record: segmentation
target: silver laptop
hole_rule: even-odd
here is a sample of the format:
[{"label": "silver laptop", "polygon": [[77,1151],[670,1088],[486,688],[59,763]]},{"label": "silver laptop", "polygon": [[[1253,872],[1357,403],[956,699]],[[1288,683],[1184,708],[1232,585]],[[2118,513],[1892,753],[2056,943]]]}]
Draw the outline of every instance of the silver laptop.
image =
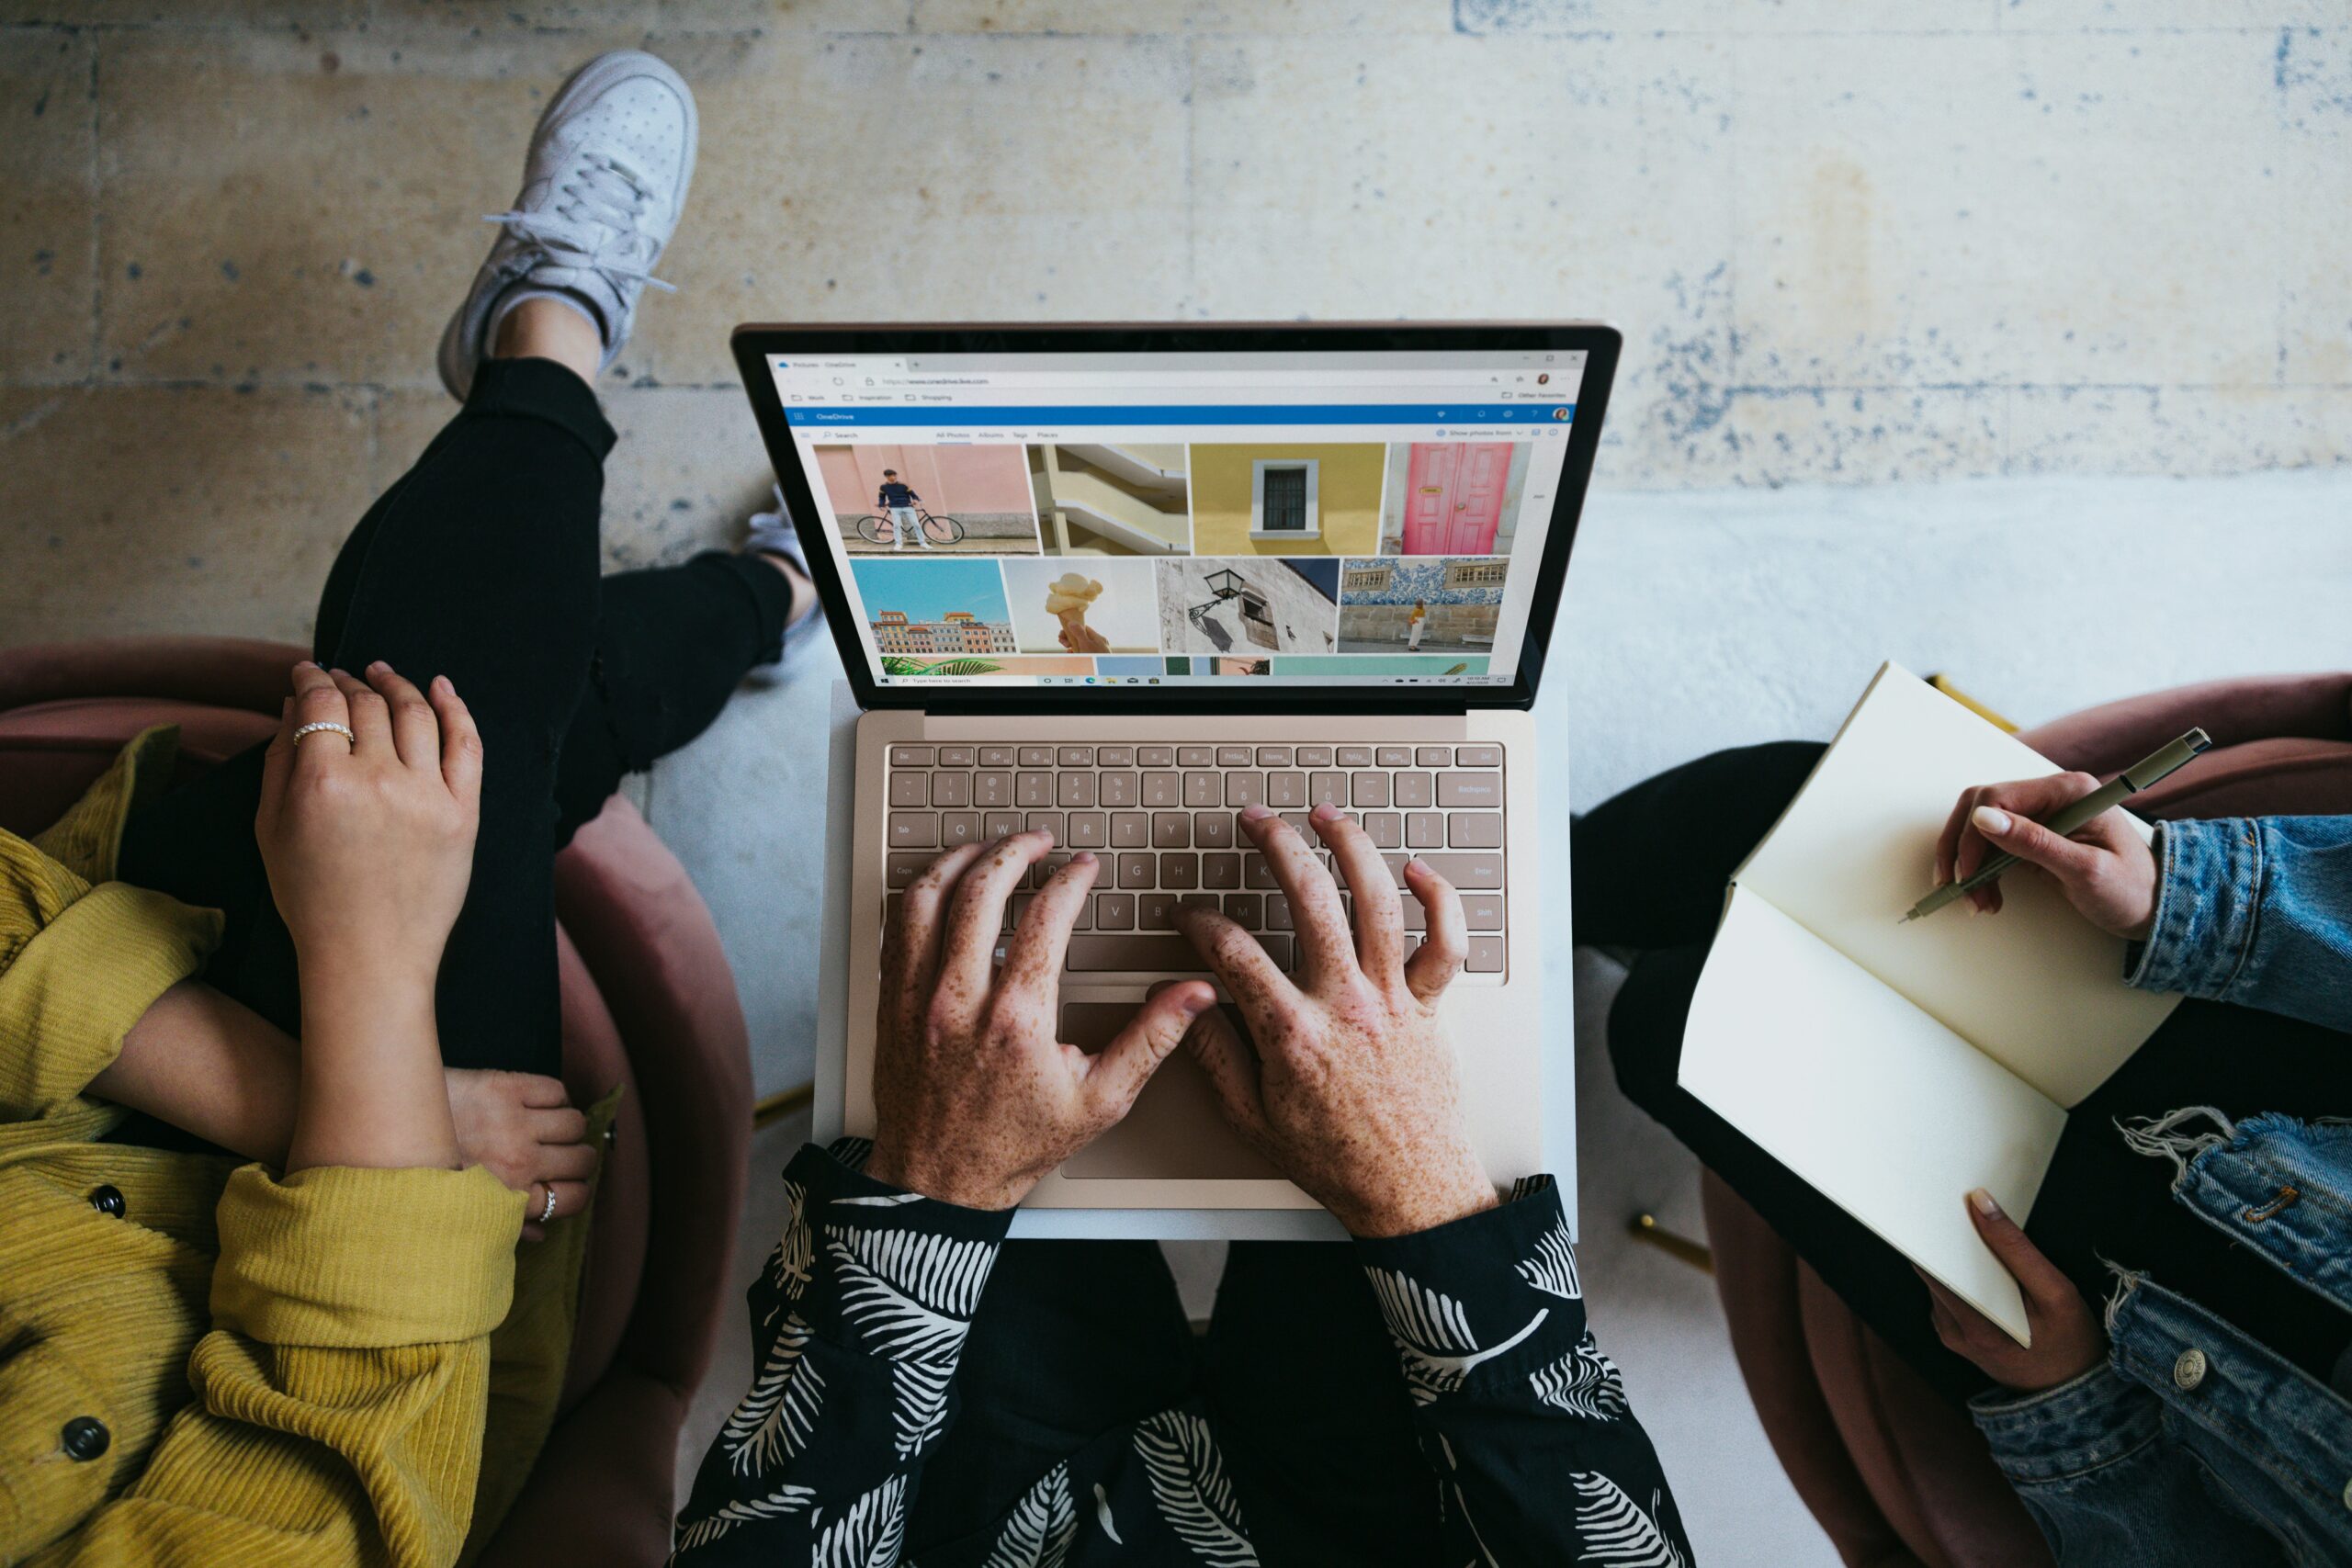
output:
[{"label": "silver laptop", "polygon": [[[1202,969],[1171,916],[1185,902],[1209,902],[1255,933],[1278,964],[1295,961],[1288,904],[1235,826],[1239,809],[1261,801],[1299,826],[1326,800],[1354,813],[1396,869],[1420,856],[1462,890],[1471,931],[1468,968],[1445,997],[1473,1136],[1499,1182],[1543,1168],[1544,1074],[1573,1071],[1566,1052],[1547,1062],[1540,1025],[1544,941],[1565,941],[1566,889],[1540,885],[1539,823],[1566,821],[1565,779],[1543,800],[1530,716],[1619,351],[1616,331],[1589,323],[1449,325],[741,326],[734,350],[859,705],[850,871],[843,1128],[868,1134],[879,943],[889,900],[943,849],[1026,829],[1051,829],[1064,855],[1091,849],[1102,871],[1072,941],[1060,990],[1063,1039],[1091,1048],[1116,1032],[1154,981]],[[1158,1073],[1126,1120],[1035,1188],[1031,1209],[1294,1210],[1315,1207],[1225,1126],[1191,1060],[1180,1053]]]}]

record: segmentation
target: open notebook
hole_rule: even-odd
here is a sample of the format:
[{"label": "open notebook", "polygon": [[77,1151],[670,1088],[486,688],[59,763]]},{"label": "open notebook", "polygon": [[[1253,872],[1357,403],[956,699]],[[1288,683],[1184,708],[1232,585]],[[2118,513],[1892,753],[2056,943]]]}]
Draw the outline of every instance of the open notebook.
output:
[{"label": "open notebook", "polygon": [[2049,878],[2022,866],[2003,877],[2003,911],[1973,918],[1960,905],[1905,925],[1900,918],[1934,882],[1934,842],[1962,791],[1974,785],[2058,772],[2052,762],[1892,662],[1882,667],[1794,802],[1737,871],[1687,1021],[1679,1083],[1776,1158],[2023,1343],[2030,1337],[2018,1289],[1975,1234],[1963,1209],[1966,1191],[1984,1186],[2021,1223],[2029,1214],[2071,1108],[2108,1077],[2161,1023],[2179,999],[2124,986],[2125,945],[2076,915]]}]

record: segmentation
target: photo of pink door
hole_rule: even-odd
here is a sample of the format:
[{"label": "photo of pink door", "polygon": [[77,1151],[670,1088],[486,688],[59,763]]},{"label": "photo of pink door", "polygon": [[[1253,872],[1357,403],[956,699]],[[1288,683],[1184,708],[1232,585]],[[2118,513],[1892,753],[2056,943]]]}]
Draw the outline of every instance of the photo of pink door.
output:
[{"label": "photo of pink door", "polygon": [[1450,555],[1471,556],[1492,555],[1507,492],[1514,444],[1510,442],[1416,443],[1410,446],[1403,510],[1402,553],[1408,556]]}]

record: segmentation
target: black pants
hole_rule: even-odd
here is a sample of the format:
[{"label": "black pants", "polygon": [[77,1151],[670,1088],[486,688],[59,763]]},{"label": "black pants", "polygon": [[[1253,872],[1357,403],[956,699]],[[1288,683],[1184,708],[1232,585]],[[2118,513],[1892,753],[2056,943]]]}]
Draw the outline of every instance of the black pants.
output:
[{"label": "black pants", "polygon": [[[676,567],[599,578],[603,462],[616,440],[586,383],[552,361],[517,358],[482,365],[465,407],[356,526],[332,568],[319,604],[313,657],[355,674],[379,658],[420,685],[446,673],[476,717],[485,744],[480,827],[471,882],[440,969],[436,1010],[447,1066],[558,1073],[560,1045],[552,882],[553,855],[612,794],[622,775],[687,742],[710,723],[752,664],[778,657],[790,598],[785,578],[760,560],[711,552]],[[119,865],[123,879],[226,913],[224,940],[205,978],[291,1033],[299,1030],[299,992],[292,943],[271,899],[254,834],[263,750],[256,747],[170,794],[128,824]],[[149,1123],[131,1135],[145,1143],[168,1137]]]},{"label": "black pants", "polygon": [[1002,1247],[963,1352],[956,1382],[964,1406],[927,1467],[910,1520],[910,1554],[987,1529],[1052,1465],[1100,1443],[1129,1443],[1132,1424],[1188,1400],[1204,1399],[1260,1561],[1270,1565],[1442,1562],[1437,1480],[1418,1448],[1398,1359],[1351,1244],[1234,1242],[1205,1340],[1193,1337],[1163,1257],[1153,1242],[1012,1241]]},{"label": "black pants", "polygon": [[[1850,1307],[1945,1396],[1958,1403],[1991,1385],[1973,1365],[1944,1349],[1930,1325],[1928,1295],[1902,1257],[1677,1085],[1682,1028],[1731,873],[1792,800],[1823,750],[1817,743],[1781,743],[1717,753],[1670,771],[1619,795],[1577,821],[1572,830],[1573,922],[1577,942],[1643,949],[1611,1010],[1608,1040],[1620,1087],[1748,1201]],[[2308,1116],[2346,1113],[2344,1065],[2352,1039],[2321,1027],[2247,1009],[2188,1000],[2111,1078],[2074,1110],[2025,1229],[2096,1306],[2111,1286],[2107,1262],[2143,1271],[2196,1299],[2324,1379],[2352,1332],[2352,1320],[2263,1263],[2245,1258],[2170,1198],[2171,1164],[2127,1151],[2115,1122],[2201,1103],[2236,1119],[2265,1111]]]}]

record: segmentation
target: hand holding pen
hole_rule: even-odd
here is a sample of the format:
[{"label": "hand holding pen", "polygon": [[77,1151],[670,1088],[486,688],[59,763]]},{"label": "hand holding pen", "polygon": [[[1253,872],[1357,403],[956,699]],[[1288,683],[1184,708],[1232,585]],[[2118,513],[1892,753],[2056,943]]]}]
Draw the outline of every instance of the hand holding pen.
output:
[{"label": "hand holding pen", "polygon": [[2107,784],[2087,773],[2072,773],[1981,786],[1963,792],[1938,840],[1935,870],[1939,886],[1905,918],[1918,919],[1956,899],[1967,899],[1973,911],[1996,912],[2003,906],[1997,876],[2020,861],[2054,876],[2071,904],[2096,926],[2128,940],[2143,940],[2153,928],[2160,874],[2155,855],[2115,807],[2123,799],[2161,779],[2211,744],[2202,730],[2193,730]]}]

